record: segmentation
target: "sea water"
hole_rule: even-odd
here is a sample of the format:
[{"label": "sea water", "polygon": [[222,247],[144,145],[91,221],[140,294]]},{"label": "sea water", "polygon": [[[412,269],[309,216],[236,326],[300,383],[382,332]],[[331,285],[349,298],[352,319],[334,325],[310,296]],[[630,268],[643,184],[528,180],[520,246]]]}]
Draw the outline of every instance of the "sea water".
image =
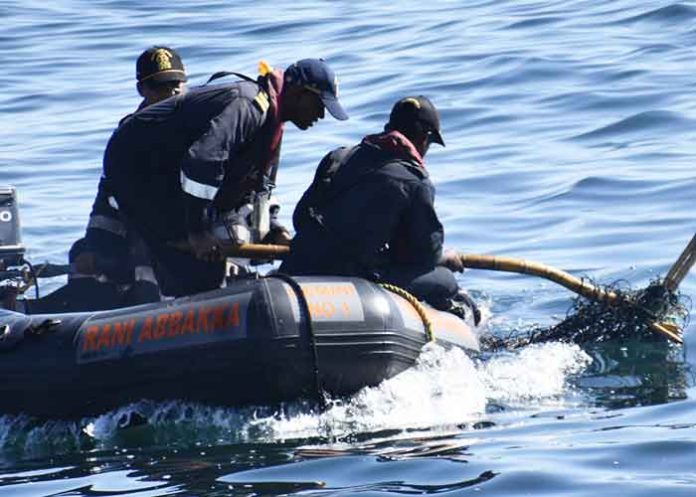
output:
[{"label": "sea water", "polygon": [[[667,271],[696,230],[696,120],[696,2],[618,0],[613,2],[533,0],[507,1],[370,2],[305,0],[293,1],[180,2],[113,0],[35,2],[0,1],[0,114],[0,182],[18,188],[24,240],[30,261],[65,263],[71,243],[83,234],[99,178],[104,147],[119,119],[137,107],[134,58],[153,43],[174,46],[184,59],[192,85],[202,84],[211,73],[225,69],[254,75],[259,59],[282,68],[303,57],[324,57],[338,73],[341,100],[352,119],[342,123],[328,117],[304,133],[287,125],[276,194],[282,203],[281,218],[289,226],[293,207],[325,153],[381,129],[395,100],[411,94],[427,94],[440,109],[446,148],[432,147],[427,157],[448,246],[469,253],[486,253],[537,260],[601,282],[641,288]],[[475,357],[429,345],[414,369],[347,399],[333,399],[324,413],[302,403],[232,409],[181,403],[138,403],[77,422],[41,422],[21,416],[0,416],[0,495],[34,496],[285,495],[398,495],[417,493],[515,495],[693,495],[696,490],[696,392],[693,375],[694,325],[689,325],[683,349],[642,342],[572,345],[552,343]],[[491,315],[487,328],[492,334],[550,325],[565,317],[572,296],[566,290],[537,278],[470,270],[459,278]],[[696,295],[696,279],[691,274],[680,288],[688,298]],[[59,280],[44,282],[43,292],[61,285]]]}]

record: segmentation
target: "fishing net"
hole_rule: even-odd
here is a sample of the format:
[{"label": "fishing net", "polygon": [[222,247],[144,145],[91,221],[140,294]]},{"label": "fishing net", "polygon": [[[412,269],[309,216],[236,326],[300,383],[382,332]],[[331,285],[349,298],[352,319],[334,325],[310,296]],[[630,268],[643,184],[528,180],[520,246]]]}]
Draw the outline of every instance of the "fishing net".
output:
[{"label": "fishing net", "polygon": [[692,302],[688,297],[676,292],[670,292],[663,285],[663,281],[658,279],[651,282],[646,289],[632,290],[622,281],[602,288],[616,293],[619,298],[612,304],[600,301],[590,301],[582,297],[576,297],[565,318],[560,322],[550,327],[535,326],[522,331],[512,331],[501,336],[487,335],[481,338],[481,343],[484,350],[492,351],[504,349],[510,350],[536,343],[552,342],[560,342],[582,344],[631,339],[650,340],[667,340],[649,327],[650,322],[669,323],[683,329],[688,323]]}]

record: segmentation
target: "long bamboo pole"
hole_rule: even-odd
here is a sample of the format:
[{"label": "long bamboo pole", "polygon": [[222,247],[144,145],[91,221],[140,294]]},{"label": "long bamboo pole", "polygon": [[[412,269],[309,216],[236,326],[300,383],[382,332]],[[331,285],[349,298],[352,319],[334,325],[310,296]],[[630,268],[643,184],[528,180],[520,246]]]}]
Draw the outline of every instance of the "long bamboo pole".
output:
[{"label": "long bamboo pole", "polygon": [[[512,258],[487,255],[465,254],[459,254],[464,267],[527,274],[541,277],[554,282],[590,300],[604,302],[610,305],[619,305],[622,301],[621,297],[614,292],[605,290],[599,287],[559,269],[535,262]],[[653,331],[666,337],[679,345],[683,343],[680,330],[669,323],[661,323],[650,321],[647,326]]]},{"label": "long bamboo pole", "polygon": [[[613,291],[608,291],[585,280],[574,276],[562,270],[543,264],[522,259],[475,254],[459,254],[464,267],[474,269],[482,269],[532,275],[544,278],[560,285],[590,300],[604,302],[610,305],[617,305],[622,303],[622,298]],[[222,246],[222,252],[229,257],[262,258],[269,259],[283,259],[290,251],[289,246],[246,244],[236,245],[228,244]],[[648,322],[649,329],[679,344],[683,343],[680,330],[669,323]],[[691,266],[686,263],[681,263],[674,289],[685,275],[684,269],[687,273]],[[694,239],[684,253],[688,253],[691,246],[693,252]],[[687,261],[693,264],[693,253]],[[683,253],[680,260],[685,257]]]},{"label": "long bamboo pole", "polygon": [[[612,291],[608,291],[585,280],[576,277],[562,270],[543,264],[522,259],[475,254],[459,254],[463,265],[467,268],[500,271],[538,276],[556,283],[590,300],[604,302],[610,305],[617,305],[623,302],[622,297]],[[290,253],[290,247],[282,245],[236,244],[221,242],[221,253],[228,257],[235,257],[263,259],[282,259]],[[672,292],[676,291],[679,284],[690,270],[696,260],[696,234],[670,270],[665,280],[665,288]],[[679,328],[669,323],[648,322],[648,326],[652,330],[679,344],[683,343]],[[190,250],[186,241],[174,245],[183,250]]]}]

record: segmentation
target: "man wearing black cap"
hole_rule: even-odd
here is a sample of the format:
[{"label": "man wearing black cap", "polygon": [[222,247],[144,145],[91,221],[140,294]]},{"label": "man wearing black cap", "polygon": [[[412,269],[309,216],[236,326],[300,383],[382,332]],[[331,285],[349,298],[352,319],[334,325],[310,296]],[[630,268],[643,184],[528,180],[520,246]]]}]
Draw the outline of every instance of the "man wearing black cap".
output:
[{"label": "man wearing black cap", "polygon": [[459,257],[449,251],[443,252],[443,228],[434,209],[434,190],[423,159],[432,142],[444,146],[438,113],[430,100],[422,95],[401,99],[394,105],[383,133],[367,136],[354,148],[340,148],[326,155],[319,165],[313,182],[296,207],[293,218],[296,235],[292,242],[290,255],[280,267],[281,272],[296,275],[329,275],[358,276],[399,285],[440,310],[453,310],[453,299],[459,299],[458,286],[452,271],[463,271]]},{"label": "man wearing black cap", "polygon": [[[224,259],[220,250],[220,241],[211,230],[217,216],[247,204],[256,193],[266,191],[277,167],[284,122],[290,121],[303,131],[324,117],[324,108],[340,121],[348,117],[338,101],[337,79],[330,67],[322,59],[303,59],[283,71],[270,69],[266,64],[260,65],[261,75],[257,80],[240,75],[242,82],[202,86],[142,110],[126,119],[112,136],[105,152],[104,173],[111,183],[120,212],[145,240],[153,257],[157,279],[163,294],[175,296],[187,295],[219,287],[224,277]],[[187,242],[189,250],[181,249],[181,241]]]},{"label": "man wearing black cap", "polygon": [[137,91],[144,98],[139,109],[160,101],[182,92],[187,79],[185,69],[181,58],[177,52],[171,48],[163,46],[154,46],[143,52],[137,60],[136,67]]},{"label": "man wearing black cap", "polygon": [[[102,175],[84,237],[74,243],[69,255],[74,271],[72,278],[76,280],[82,277],[97,278],[103,285],[95,285],[84,281],[79,284],[90,285],[91,299],[86,308],[94,307],[100,299],[106,307],[159,300],[159,293],[149,260],[141,240],[134,232],[128,230],[121,217],[109,181]],[[136,111],[182,92],[187,78],[180,55],[172,48],[164,46],[154,46],[141,53],[136,62],[136,89],[143,99]],[[116,289],[125,289],[128,293],[124,295],[115,295]],[[106,296],[102,299],[95,297],[100,291]],[[126,302],[121,302],[122,297],[126,298]]]}]

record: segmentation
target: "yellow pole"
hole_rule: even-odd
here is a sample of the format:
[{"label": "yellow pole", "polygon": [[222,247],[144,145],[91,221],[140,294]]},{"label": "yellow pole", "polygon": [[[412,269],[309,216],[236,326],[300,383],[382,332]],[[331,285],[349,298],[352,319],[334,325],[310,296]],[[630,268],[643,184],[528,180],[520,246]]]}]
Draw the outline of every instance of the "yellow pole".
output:
[{"label": "yellow pole", "polygon": [[[238,244],[227,241],[221,241],[220,244],[222,254],[227,257],[235,257],[255,259],[283,259],[290,251],[290,247],[285,245],[257,244],[246,243]],[[191,250],[189,243],[186,241],[181,241],[177,242],[172,242],[170,245],[180,250],[190,252]]]},{"label": "yellow pole", "polygon": [[[590,300],[605,302],[611,305],[619,304],[621,299],[615,292],[605,290],[582,279],[576,277],[560,269],[535,262],[514,258],[475,254],[459,254],[465,268],[493,270],[538,276],[554,282]],[[235,257],[263,259],[283,259],[290,251],[290,246],[221,242],[222,254],[228,257]],[[696,251],[696,235],[670,271],[667,280],[673,288],[666,287],[673,292],[693,264]],[[682,344],[681,332],[677,327],[667,323],[650,322],[648,325],[650,329],[677,343]],[[191,250],[187,242],[180,242],[172,245],[183,250]]]},{"label": "yellow pole", "polygon": [[612,304],[616,302],[618,298],[617,294],[613,292],[608,292],[603,289],[559,269],[539,263],[520,259],[488,255],[468,254],[459,254],[464,267],[527,274],[541,277],[552,281],[591,300],[602,301]]},{"label": "yellow pole", "polygon": [[[614,292],[605,290],[588,282],[559,269],[535,262],[512,258],[487,255],[467,254],[460,254],[462,264],[468,268],[484,269],[534,275],[550,280],[590,300],[606,302],[611,305],[620,304],[620,297]],[[679,329],[669,324],[653,322],[647,323],[651,330],[664,336],[678,344],[683,344]]]}]

